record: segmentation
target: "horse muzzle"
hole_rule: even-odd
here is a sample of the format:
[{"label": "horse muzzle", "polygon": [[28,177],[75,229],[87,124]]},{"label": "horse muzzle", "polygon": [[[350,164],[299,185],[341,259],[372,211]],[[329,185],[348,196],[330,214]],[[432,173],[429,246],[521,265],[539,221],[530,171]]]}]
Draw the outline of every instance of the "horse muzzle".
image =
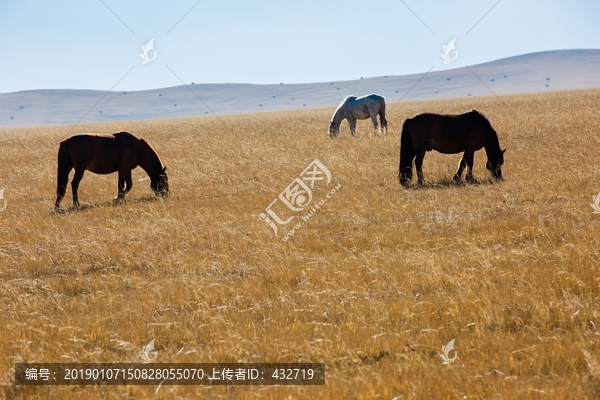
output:
[{"label": "horse muzzle", "polygon": [[157,196],[165,198],[169,196],[169,190],[167,189],[152,189],[156,196]]},{"label": "horse muzzle", "polygon": [[486,169],[489,170],[492,177],[498,180],[502,180],[501,164],[497,165],[493,165],[488,161],[486,164]]},{"label": "horse muzzle", "polygon": [[490,172],[493,178],[500,181],[504,178],[502,178],[502,173],[500,168],[496,168],[494,169],[490,169]]}]

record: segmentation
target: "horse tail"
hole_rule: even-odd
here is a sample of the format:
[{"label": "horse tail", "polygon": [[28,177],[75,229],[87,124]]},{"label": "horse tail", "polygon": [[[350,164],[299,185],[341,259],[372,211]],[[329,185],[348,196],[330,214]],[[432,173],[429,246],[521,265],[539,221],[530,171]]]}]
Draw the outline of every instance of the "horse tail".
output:
[{"label": "horse tail", "polygon": [[57,203],[60,202],[66,191],[68,181],[68,177],[70,172],[73,167],[72,163],[69,156],[67,140],[65,140],[60,143],[58,154],[57,182]]},{"label": "horse tail", "polygon": [[65,173],[68,174],[73,167],[70,159],[66,140],[60,143],[58,154],[58,169],[57,173],[60,179]]},{"label": "horse tail", "polygon": [[386,109],[385,98],[382,97],[382,100],[379,112],[380,119],[381,125],[381,127],[382,131],[385,127],[386,132],[386,134],[388,129],[387,124],[387,120],[385,115]]},{"label": "horse tail", "polygon": [[416,155],[414,143],[410,133],[410,129],[411,119],[406,119],[403,125],[400,142],[400,154],[399,171],[398,175],[401,184],[407,184],[412,177],[412,161]]}]

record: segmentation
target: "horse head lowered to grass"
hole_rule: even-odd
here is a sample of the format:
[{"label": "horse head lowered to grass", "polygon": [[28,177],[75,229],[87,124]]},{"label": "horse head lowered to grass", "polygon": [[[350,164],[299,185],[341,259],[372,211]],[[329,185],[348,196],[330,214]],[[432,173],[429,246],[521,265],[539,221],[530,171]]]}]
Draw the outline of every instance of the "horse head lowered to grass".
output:
[{"label": "horse head lowered to grass", "polygon": [[79,134],[70,137],[60,143],[58,154],[57,187],[57,195],[55,205],[56,211],[60,210],[60,203],[65,194],[70,171],[76,169],[71,184],[73,195],[73,207],[79,207],[78,195],[77,191],[85,170],[98,174],[109,174],[118,171],[118,191],[115,201],[123,200],[132,187],[131,171],[139,165],[150,177],[151,187],[155,194],[164,197],[168,196],[169,192],[168,178],[166,172],[166,167],[162,166],[160,159],[152,147],[143,139],[139,139],[127,132],[121,132],[110,135]]},{"label": "horse head lowered to grass", "polygon": [[380,120],[382,134],[384,130],[387,135],[387,121],[385,115],[385,110],[386,106],[384,97],[376,94],[371,94],[362,97],[350,96],[345,97],[335,111],[330,122],[329,135],[332,139],[340,134],[340,125],[343,120],[347,119],[350,127],[351,135],[356,137],[356,120],[359,120],[371,118],[374,126],[374,133],[377,133],[379,126],[377,119],[378,114]]},{"label": "horse head lowered to grass", "polygon": [[461,180],[463,169],[467,168],[466,177],[468,181],[473,181],[472,171],[475,151],[485,148],[488,159],[486,166],[494,179],[502,180],[501,168],[504,162],[504,151],[500,147],[497,134],[486,117],[474,110],[468,113],[457,115],[444,115],[428,113],[421,114],[406,120],[403,125],[400,142],[399,182],[405,186],[412,180],[412,163],[414,158],[418,177],[418,184],[424,183],[422,168],[423,161],[426,151],[435,150],[444,154],[453,154],[464,152],[457,171],[453,178],[456,182]]}]

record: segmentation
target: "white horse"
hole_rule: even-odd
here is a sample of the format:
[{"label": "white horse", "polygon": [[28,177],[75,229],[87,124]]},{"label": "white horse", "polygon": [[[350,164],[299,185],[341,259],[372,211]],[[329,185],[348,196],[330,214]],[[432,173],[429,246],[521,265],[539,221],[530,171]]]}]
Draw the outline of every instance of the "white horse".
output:
[{"label": "white horse", "polygon": [[371,94],[362,97],[350,96],[345,97],[334,113],[330,123],[329,134],[331,138],[339,136],[341,123],[344,119],[348,119],[350,129],[352,136],[356,136],[356,120],[371,118],[374,126],[374,133],[377,133],[379,126],[377,119],[377,115],[379,115],[381,124],[381,130],[385,129],[385,134],[387,134],[387,121],[385,117],[385,97],[375,94]]}]

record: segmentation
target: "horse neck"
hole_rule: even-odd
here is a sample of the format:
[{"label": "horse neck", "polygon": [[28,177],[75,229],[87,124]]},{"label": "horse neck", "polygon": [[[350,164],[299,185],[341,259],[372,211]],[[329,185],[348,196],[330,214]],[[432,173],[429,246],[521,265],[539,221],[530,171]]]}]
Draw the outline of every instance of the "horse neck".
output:
[{"label": "horse neck", "polygon": [[345,105],[341,105],[335,111],[331,121],[332,122],[337,126],[339,126],[344,119],[345,118],[344,113],[344,111]]},{"label": "horse neck", "polygon": [[144,141],[140,141],[138,163],[139,165],[151,178],[156,177],[161,173],[162,169],[162,165],[160,159],[156,153],[148,143]]},{"label": "horse neck", "polygon": [[492,130],[488,135],[484,149],[485,149],[488,160],[496,158],[501,152],[498,138],[496,133]]}]

